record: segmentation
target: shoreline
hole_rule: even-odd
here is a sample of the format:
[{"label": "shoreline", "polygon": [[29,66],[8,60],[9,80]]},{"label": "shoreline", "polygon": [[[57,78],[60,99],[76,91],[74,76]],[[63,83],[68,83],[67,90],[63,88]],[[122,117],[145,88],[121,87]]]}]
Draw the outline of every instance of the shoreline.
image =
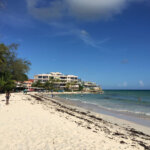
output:
[{"label": "shoreline", "polygon": [[0,149],[14,150],[25,149],[23,150],[48,149],[66,150],[68,149],[77,150],[75,149],[98,150],[100,149],[105,150],[107,149],[112,150],[116,149],[125,150],[123,149],[132,150],[150,150],[150,129],[143,126],[137,125],[127,121],[110,116],[105,115],[92,112],[82,108],[77,107],[73,105],[69,101],[64,102],[57,97],[53,98],[49,98],[40,93],[32,93],[25,95],[21,93],[13,93],[11,97],[9,105],[5,105],[4,95],[0,95]]},{"label": "shoreline", "polygon": [[[79,107],[86,109],[90,111],[92,111],[99,114],[102,114],[115,117],[121,119],[135,123],[141,125],[145,126],[150,128],[150,116],[145,115],[127,111],[119,111],[110,109],[95,105],[96,104],[89,103],[85,102],[87,103],[82,102],[78,100],[79,101],[72,100],[68,98],[67,99],[63,97],[58,96],[61,95],[60,92],[58,95],[57,93],[55,98],[58,97],[63,101],[69,101],[67,102],[71,101],[71,104],[76,106]],[[63,94],[70,95],[66,93],[65,93]],[[92,94],[90,93],[84,93],[87,94]],[[75,93],[78,94],[82,94],[80,93]]]},{"label": "shoreline", "polygon": [[[61,95],[64,95],[68,94],[66,95],[77,94],[84,94],[82,95],[87,94],[103,94],[104,92],[105,91],[95,92],[87,92],[83,91],[85,92],[81,91],[75,91],[73,92],[47,92],[47,94]],[[35,93],[37,92],[33,92],[31,93]],[[45,94],[45,93],[44,92],[44,94]]]},{"label": "shoreline", "polygon": [[[86,129],[94,130],[93,132],[97,133],[102,132],[100,131],[107,133],[105,134],[110,134],[118,138],[119,137],[125,139],[131,138],[131,140],[136,141],[138,141],[138,144],[142,145],[144,145],[139,143],[143,142],[143,139],[148,139],[148,143],[149,143],[150,137],[150,128],[148,127],[137,124],[134,123],[123,119],[115,118],[117,117],[101,114],[99,114],[95,112],[90,111],[84,108],[83,108],[73,105],[71,101],[70,102],[58,97],[53,98],[49,98],[42,95],[35,95],[33,96],[37,97],[37,100],[42,101],[43,101],[42,98],[43,98],[49,101],[49,100],[57,106],[60,108],[56,108],[57,111],[63,113],[65,113],[76,118],[84,121],[88,123],[88,126],[82,126],[84,127],[88,128]],[[143,148],[146,150],[148,150],[150,149],[150,145]],[[81,122],[77,122],[75,121],[79,126],[83,124]],[[135,140],[136,137],[142,139],[141,141]],[[98,127],[99,127],[100,130],[93,128],[93,126]],[[111,128],[115,128],[117,127],[116,131],[112,130],[111,132]],[[139,137],[142,136],[146,136],[146,138],[144,137]],[[102,125],[97,125],[100,123]],[[93,124],[91,127],[90,124]],[[112,137],[109,139],[113,139]],[[40,99],[38,99],[39,98],[40,96]]]},{"label": "shoreline", "polygon": [[[137,126],[137,130],[142,129],[141,131],[147,134],[147,132],[150,136],[150,126],[145,125],[140,122],[139,123],[135,121],[128,120],[128,118],[122,118],[122,113],[120,118],[119,115],[114,115],[111,111],[105,110],[100,111],[98,112],[88,108],[89,107],[83,107],[83,104],[81,107],[81,103],[79,104],[78,102],[70,100],[71,99],[66,99],[58,96],[53,98],[47,96],[47,94],[41,94],[43,95],[39,95],[45,98],[51,99],[61,104],[62,105],[63,105],[80,110],[84,112],[87,112],[92,114],[96,116],[103,116],[103,118],[104,118],[108,121],[113,122],[114,124],[118,123],[116,124],[123,125],[125,127],[134,126],[136,128]],[[144,131],[143,128],[140,127],[144,127]]]}]

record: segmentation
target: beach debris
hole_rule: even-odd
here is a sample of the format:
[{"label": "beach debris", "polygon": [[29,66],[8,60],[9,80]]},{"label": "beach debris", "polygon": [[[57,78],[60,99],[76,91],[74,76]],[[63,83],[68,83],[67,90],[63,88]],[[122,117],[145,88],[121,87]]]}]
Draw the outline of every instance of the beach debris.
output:
[{"label": "beach debris", "polygon": [[119,142],[122,144],[128,144],[126,142],[122,141]]},{"label": "beach debris", "polygon": [[[103,132],[107,134],[105,135],[109,138],[113,140],[117,140],[119,138],[125,139],[125,141],[123,140],[119,140],[120,144],[128,144],[133,147],[141,146],[146,150],[150,150],[150,145],[148,144],[150,140],[150,135],[148,135],[140,131],[138,131],[133,128],[128,128],[122,127],[117,124],[114,124],[103,119],[96,115],[86,112],[88,111],[83,111],[80,109],[73,108],[69,105],[66,104],[66,105],[61,102],[56,100],[57,99],[53,99],[42,96],[42,97],[38,95],[39,96],[35,96],[35,99],[47,105],[50,103],[50,105],[53,105],[55,110],[61,113],[64,113],[70,115],[65,119],[67,119],[74,122],[79,126],[89,129],[98,134],[100,134]],[[133,143],[128,143],[129,138],[132,142]],[[123,129],[123,133],[118,132],[122,129]],[[114,129],[116,128],[113,129],[114,126],[118,128],[118,130]],[[76,118],[75,121],[72,117],[74,117]],[[112,135],[112,137],[109,136]],[[114,130],[111,130],[112,129]]]}]

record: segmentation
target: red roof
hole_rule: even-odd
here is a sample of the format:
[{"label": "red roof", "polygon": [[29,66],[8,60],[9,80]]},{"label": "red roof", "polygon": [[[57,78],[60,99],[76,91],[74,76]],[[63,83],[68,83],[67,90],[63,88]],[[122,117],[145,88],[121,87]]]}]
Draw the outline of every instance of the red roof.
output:
[{"label": "red roof", "polygon": [[28,81],[34,82],[34,79],[29,79]]}]

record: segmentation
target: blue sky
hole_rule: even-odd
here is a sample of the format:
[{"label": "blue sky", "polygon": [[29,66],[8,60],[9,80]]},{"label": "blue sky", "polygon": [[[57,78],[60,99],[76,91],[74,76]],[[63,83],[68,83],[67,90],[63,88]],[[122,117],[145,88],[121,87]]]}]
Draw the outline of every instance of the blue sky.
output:
[{"label": "blue sky", "polygon": [[150,4],[149,0],[79,0],[4,0],[0,0],[0,42],[4,42],[6,44],[16,43],[20,44],[18,51],[20,57],[30,60],[32,64],[30,72],[28,74],[30,78],[33,78],[34,74],[54,72],[61,72],[65,74],[73,74],[86,81],[92,81],[98,83],[105,89],[150,89],[150,19]]}]

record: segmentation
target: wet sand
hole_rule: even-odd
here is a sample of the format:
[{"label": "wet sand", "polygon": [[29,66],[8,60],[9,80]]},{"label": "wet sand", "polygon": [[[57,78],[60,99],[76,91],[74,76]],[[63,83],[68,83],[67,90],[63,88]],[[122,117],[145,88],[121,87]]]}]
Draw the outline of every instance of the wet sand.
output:
[{"label": "wet sand", "polygon": [[[63,98],[58,95],[56,95],[55,98],[56,99],[60,101],[65,103],[66,104],[72,105],[86,109],[90,111],[95,112],[101,114],[108,115],[106,116],[111,116],[121,119],[125,120],[141,125],[145,126],[150,128],[150,116],[146,116],[141,114],[137,114],[129,112],[121,111],[117,111],[110,109],[105,108],[94,104],[87,103],[77,100],[72,100],[67,97],[67,99],[65,98]],[[51,97],[51,94],[44,94],[45,96],[50,97]]]}]

